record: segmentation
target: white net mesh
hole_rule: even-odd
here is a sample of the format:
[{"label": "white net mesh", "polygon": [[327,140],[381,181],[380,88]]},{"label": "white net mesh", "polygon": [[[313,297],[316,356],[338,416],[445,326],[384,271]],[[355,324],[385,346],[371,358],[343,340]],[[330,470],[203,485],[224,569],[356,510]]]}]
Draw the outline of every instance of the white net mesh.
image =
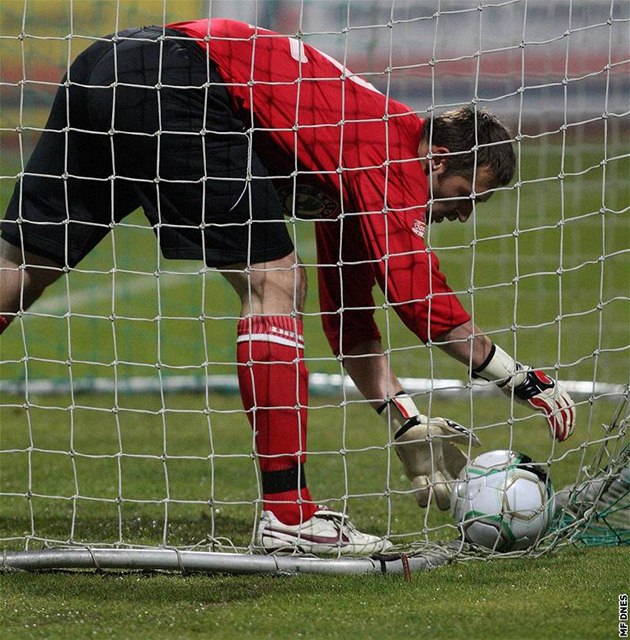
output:
[{"label": "white net mesh", "polygon": [[[133,26],[209,17],[236,18],[300,38],[337,59],[392,98],[407,104],[422,117],[468,103],[499,113],[513,132],[519,165],[514,182],[473,213],[468,225],[429,228],[426,238],[475,322],[520,361],[535,364],[563,382],[579,403],[577,433],[564,445],[553,444],[540,417],[497,398],[487,386],[474,386],[461,366],[405,330],[391,305],[377,292],[375,315],[390,362],[424,413],[446,415],[472,427],[486,449],[514,448],[546,464],[555,487],[581,486],[557,532],[540,549],[556,548],[597,516],[580,502],[603,474],[627,498],[627,465],[620,452],[627,450],[627,421],[620,415],[610,428],[623,386],[630,380],[629,366],[630,162],[626,140],[630,123],[628,3],[578,0],[483,3],[385,0],[324,2],[206,2],[173,0],[94,2],[5,0],[0,10],[2,59],[0,130],[2,145],[0,188],[3,210],[42,130],[58,83],[77,54],[106,33]],[[262,498],[254,442],[236,392],[234,326],[239,315],[238,300],[217,273],[200,263],[163,259],[147,221],[137,212],[117,223],[95,252],[66,274],[31,308],[22,310],[2,339],[0,381],[2,421],[0,509],[2,546],[11,550],[55,545],[160,546],[244,551],[252,548]],[[307,364],[311,372],[309,482],[319,502],[350,513],[358,525],[413,551],[459,536],[451,517],[434,509],[418,510],[381,423],[349,382],[323,339],[314,286],[304,313]],[[286,223],[313,282],[317,266],[312,224],[293,216]],[[608,529],[623,531],[623,510]]]}]

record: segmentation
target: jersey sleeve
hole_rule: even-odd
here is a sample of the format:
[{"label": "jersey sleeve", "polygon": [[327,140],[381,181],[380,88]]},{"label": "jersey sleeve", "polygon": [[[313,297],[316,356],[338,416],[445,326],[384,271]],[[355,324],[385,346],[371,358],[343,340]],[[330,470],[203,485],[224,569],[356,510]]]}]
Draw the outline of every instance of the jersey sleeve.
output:
[{"label": "jersey sleeve", "polygon": [[[413,165],[401,166],[399,171],[366,171],[361,174],[361,187],[354,190],[362,201],[361,208],[367,212],[359,217],[367,254],[370,258],[376,280],[384,292],[386,300],[400,317],[405,325],[425,343],[468,321],[470,316],[448,284],[445,275],[441,272],[438,257],[424,242],[426,205],[413,206],[409,203],[426,203],[426,195],[419,193],[418,186],[424,177],[419,167],[415,171]],[[388,194],[386,203],[382,194]]]},{"label": "jersey sleeve", "polygon": [[336,220],[320,221],[315,224],[318,262],[318,286],[322,325],[332,350],[337,355],[349,353],[353,347],[366,341],[380,340],[380,334],[374,319],[375,304],[372,294],[372,290],[376,282],[372,266],[365,258],[365,249],[358,218],[354,215]]}]

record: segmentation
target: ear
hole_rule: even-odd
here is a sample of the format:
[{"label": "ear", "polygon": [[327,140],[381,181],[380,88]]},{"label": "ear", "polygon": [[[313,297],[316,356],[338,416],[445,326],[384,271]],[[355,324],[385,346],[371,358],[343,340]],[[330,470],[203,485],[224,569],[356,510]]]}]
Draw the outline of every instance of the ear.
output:
[{"label": "ear", "polygon": [[449,152],[448,147],[433,145],[429,154],[429,149],[428,144],[424,141],[422,141],[419,146],[418,153],[422,161],[421,161],[426,174],[440,175],[446,172],[448,161],[447,156]]},{"label": "ear", "polygon": [[448,163],[448,159],[449,149],[443,146],[431,146],[431,157],[427,159],[425,167],[430,167],[430,172],[435,175],[440,175],[446,172]]}]

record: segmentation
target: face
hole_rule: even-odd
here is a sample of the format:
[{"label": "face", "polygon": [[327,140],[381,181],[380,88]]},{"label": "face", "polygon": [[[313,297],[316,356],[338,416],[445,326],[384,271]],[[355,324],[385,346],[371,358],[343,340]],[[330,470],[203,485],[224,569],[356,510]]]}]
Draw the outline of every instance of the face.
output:
[{"label": "face", "polygon": [[473,190],[472,179],[459,175],[446,175],[439,173],[431,175],[433,202],[430,208],[430,216],[431,222],[440,223],[444,220],[466,222],[470,216],[476,203],[486,202],[493,193],[486,193],[490,188],[490,180],[487,172],[483,168],[477,172],[475,187],[475,198],[470,197]]},{"label": "face", "polygon": [[[459,175],[448,174],[448,148],[434,145],[431,149],[431,158],[424,161],[425,172],[431,181],[431,193],[433,200],[429,210],[430,222],[440,223],[444,220],[466,222],[470,216],[476,203],[486,202],[493,194],[488,192],[492,187],[492,176],[489,169],[483,166],[478,168],[475,179],[475,198],[470,197],[473,190],[472,179]],[[429,149],[424,143],[419,146],[419,156],[427,156]]]}]

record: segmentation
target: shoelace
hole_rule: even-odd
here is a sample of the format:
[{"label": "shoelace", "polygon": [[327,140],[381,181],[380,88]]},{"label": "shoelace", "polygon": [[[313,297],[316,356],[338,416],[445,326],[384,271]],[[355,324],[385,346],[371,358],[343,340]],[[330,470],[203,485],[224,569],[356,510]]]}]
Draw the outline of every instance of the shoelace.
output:
[{"label": "shoelace", "polygon": [[316,516],[330,521],[334,523],[339,527],[340,531],[345,527],[348,531],[355,531],[356,528],[347,515],[341,512],[336,512],[323,508],[315,512],[314,516]]}]

